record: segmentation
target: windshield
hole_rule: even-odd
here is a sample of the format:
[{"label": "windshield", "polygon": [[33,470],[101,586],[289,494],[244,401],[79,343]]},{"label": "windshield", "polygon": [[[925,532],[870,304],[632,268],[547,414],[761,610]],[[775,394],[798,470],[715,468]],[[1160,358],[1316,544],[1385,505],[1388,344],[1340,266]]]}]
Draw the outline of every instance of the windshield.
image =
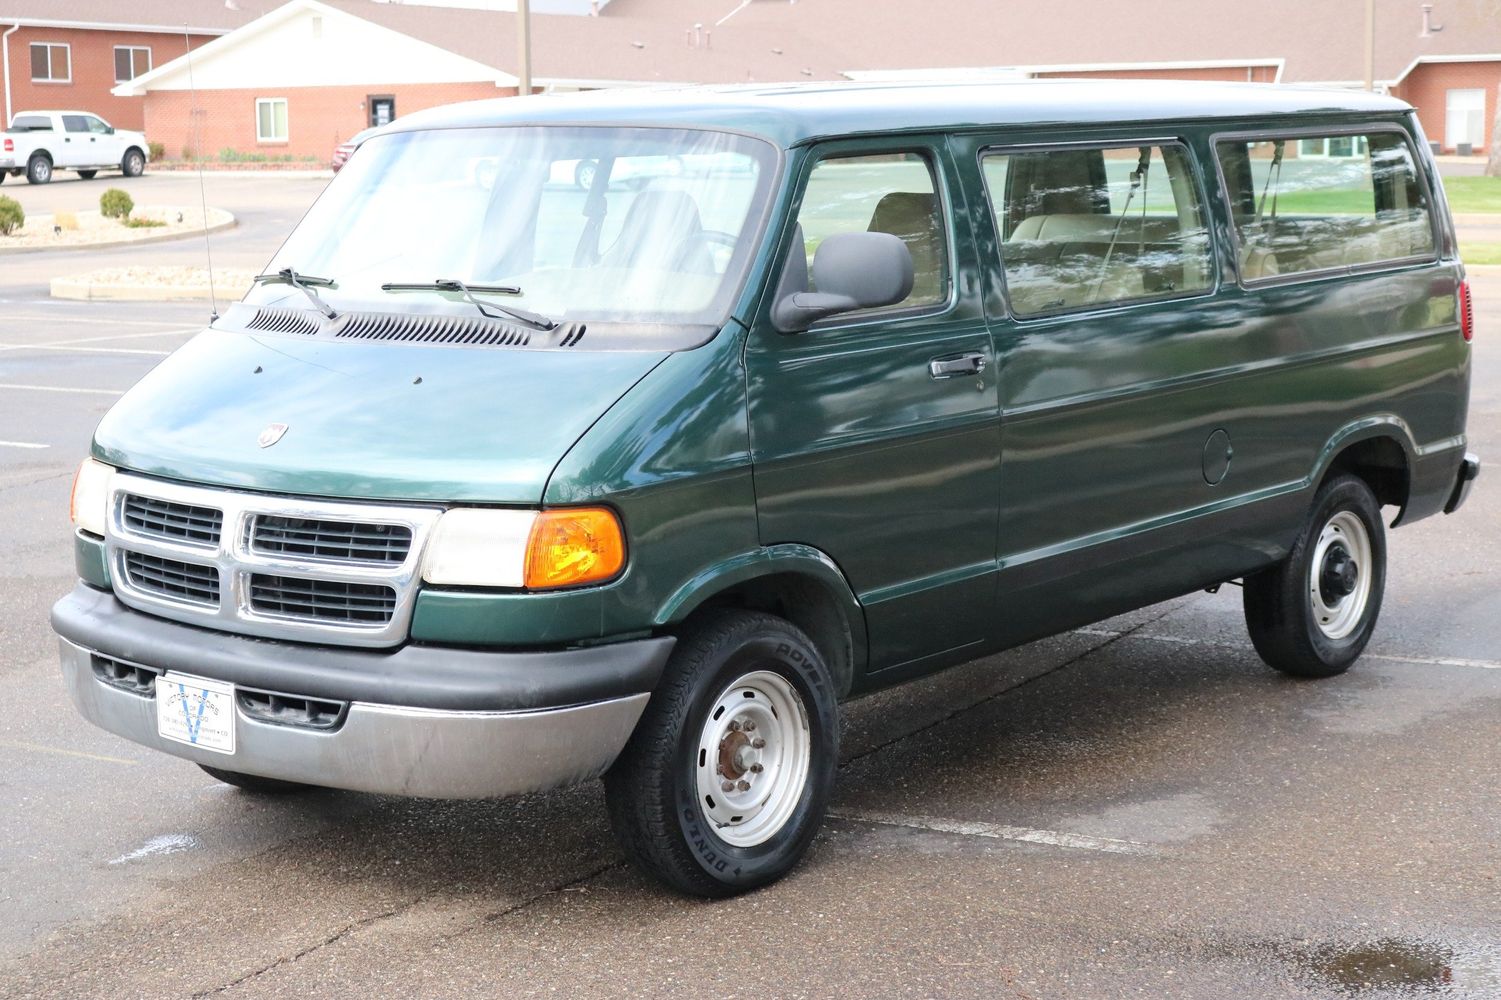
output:
[{"label": "windshield", "polygon": [[[383,290],[382,285],[427,285],[443,280],[473,286],[476,298],[564,322],[617,322],[655,326],[722,325],[752,255],[776,164],[776,148],[760,140],[717,132],[665,129],[549,126],[435,130],[375,135],[359,148],[276,255],[267,271],[286,268],[332,281],[318,292],[336,308],[472,313],[474,305],[451,287]],[[284,284],[264,284],[252,290],[246,301],[257,305],[301,300],[301,294]]]}]

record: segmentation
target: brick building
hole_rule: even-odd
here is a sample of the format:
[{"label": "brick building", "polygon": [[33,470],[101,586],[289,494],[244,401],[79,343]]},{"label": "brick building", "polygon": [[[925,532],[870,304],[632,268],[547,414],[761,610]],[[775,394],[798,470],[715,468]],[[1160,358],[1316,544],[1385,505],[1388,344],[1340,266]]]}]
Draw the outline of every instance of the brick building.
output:
[{"label": "brick building", "polygon": [[[572,3],[575,14],[533,14],[533,83],[545,90],[656,83],[756,83],[817,80],[1007,79],[1069,77],[1225,80],[1346,87],[1366,85],[1365,4],[1357,0],[1260,0],[1254,7],[1222,0],[1051,0],[1044,4],[1000,4],[990,0],[699,0],[612,0],[604,5]],[[186,58],[171,61],[114,88],[121,100],[143,100],[146,131],[175,154],[196,139],[209,156],[225,150],[295,157],[325,156],[334,143],[385,117],[455,100],[516,93],[516,15],[509,11],[432,6],[442,0],[289,0],[197,50],[191,89]],[[1428,136],[1445,150],[1487,150],[1501,78],[1501,11],[1496,0],[1377,0],[1372,85],[1414,103]],[[139,6],[186,4],[196,0],[136,0]],[[98,4],[104,0],[49,0],[58,4]],[[42,0],[0,0],[4,5]]]},{"label": "brick building", "polygon": [[115,95],[113,88],[230,31],[277,5],[271,0],[236,0],[234,8],[206,0],[142,0],[132,3],[119,0],[0,0],[0,87],[4,93],[4,120],[7,125],[13,113],[30,109],[79,109],[94,113],[120,128],[140,129],[144,122],[144,98]]}]

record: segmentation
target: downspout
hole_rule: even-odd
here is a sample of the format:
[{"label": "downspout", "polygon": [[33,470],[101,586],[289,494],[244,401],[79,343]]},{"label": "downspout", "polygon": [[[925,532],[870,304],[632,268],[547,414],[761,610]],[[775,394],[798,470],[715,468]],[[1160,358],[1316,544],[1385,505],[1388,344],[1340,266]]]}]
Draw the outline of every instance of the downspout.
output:
[{"label": "downspout", "polygon": [[0,35],[0,63],[3,63],[3,75],[5,94],[5,119],[0,124],[0,130],[8,129],[12,118],[12,98],[8,52],[8,41],[11,35],[17,32],[22,25],[16,24]]}]

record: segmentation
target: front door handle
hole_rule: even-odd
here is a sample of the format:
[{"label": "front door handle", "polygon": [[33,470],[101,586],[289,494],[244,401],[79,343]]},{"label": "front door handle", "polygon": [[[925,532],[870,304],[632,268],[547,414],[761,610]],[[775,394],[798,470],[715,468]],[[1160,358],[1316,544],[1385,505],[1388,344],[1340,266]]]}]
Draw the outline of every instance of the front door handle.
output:
[{"label": "front door handle", "polygon": [[932,359],[928,366],[930,377],[936,380],[968,375],[977,375],[983,373],[987,363],[984,353],[972,352]]}]

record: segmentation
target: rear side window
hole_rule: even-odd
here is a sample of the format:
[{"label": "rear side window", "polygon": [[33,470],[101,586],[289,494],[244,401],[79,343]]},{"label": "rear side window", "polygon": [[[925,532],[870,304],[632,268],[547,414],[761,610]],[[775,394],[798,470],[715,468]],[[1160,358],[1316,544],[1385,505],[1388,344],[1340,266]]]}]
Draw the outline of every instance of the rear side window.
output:
[{"label": "rear side window", "polygon": [[1434,257],[1435,249],[1429,202],[1419,182],[1411,149],[1403,135],[1395,132],[1373,132],[1366,134],[1220,140],[1215,145],[1235,224],[1242,279],[1251,282],[1294,274],[1347,269]]},{"label": "rear side window", "polygon": [[950,273],[942,207],[930,162],[922,154],[904,153],[826,158],[816,164],[809,178],[797,220],[810,261],[822,240],[837,233],[870,231],[891,233],[902,239],[913,257],[914,283],[909,297],[891,308],[899,309],[938,304],[947,300]]},{"label": "rear side window", "polygon": [[1016,151],[984,155],[981,165],[1001,242],[1001,256],[1012,312],[1025,317],[1198,292],[1212,287],[1211,247],[1201,201],[1186,149],[1176,145],[1133,146]]}]

